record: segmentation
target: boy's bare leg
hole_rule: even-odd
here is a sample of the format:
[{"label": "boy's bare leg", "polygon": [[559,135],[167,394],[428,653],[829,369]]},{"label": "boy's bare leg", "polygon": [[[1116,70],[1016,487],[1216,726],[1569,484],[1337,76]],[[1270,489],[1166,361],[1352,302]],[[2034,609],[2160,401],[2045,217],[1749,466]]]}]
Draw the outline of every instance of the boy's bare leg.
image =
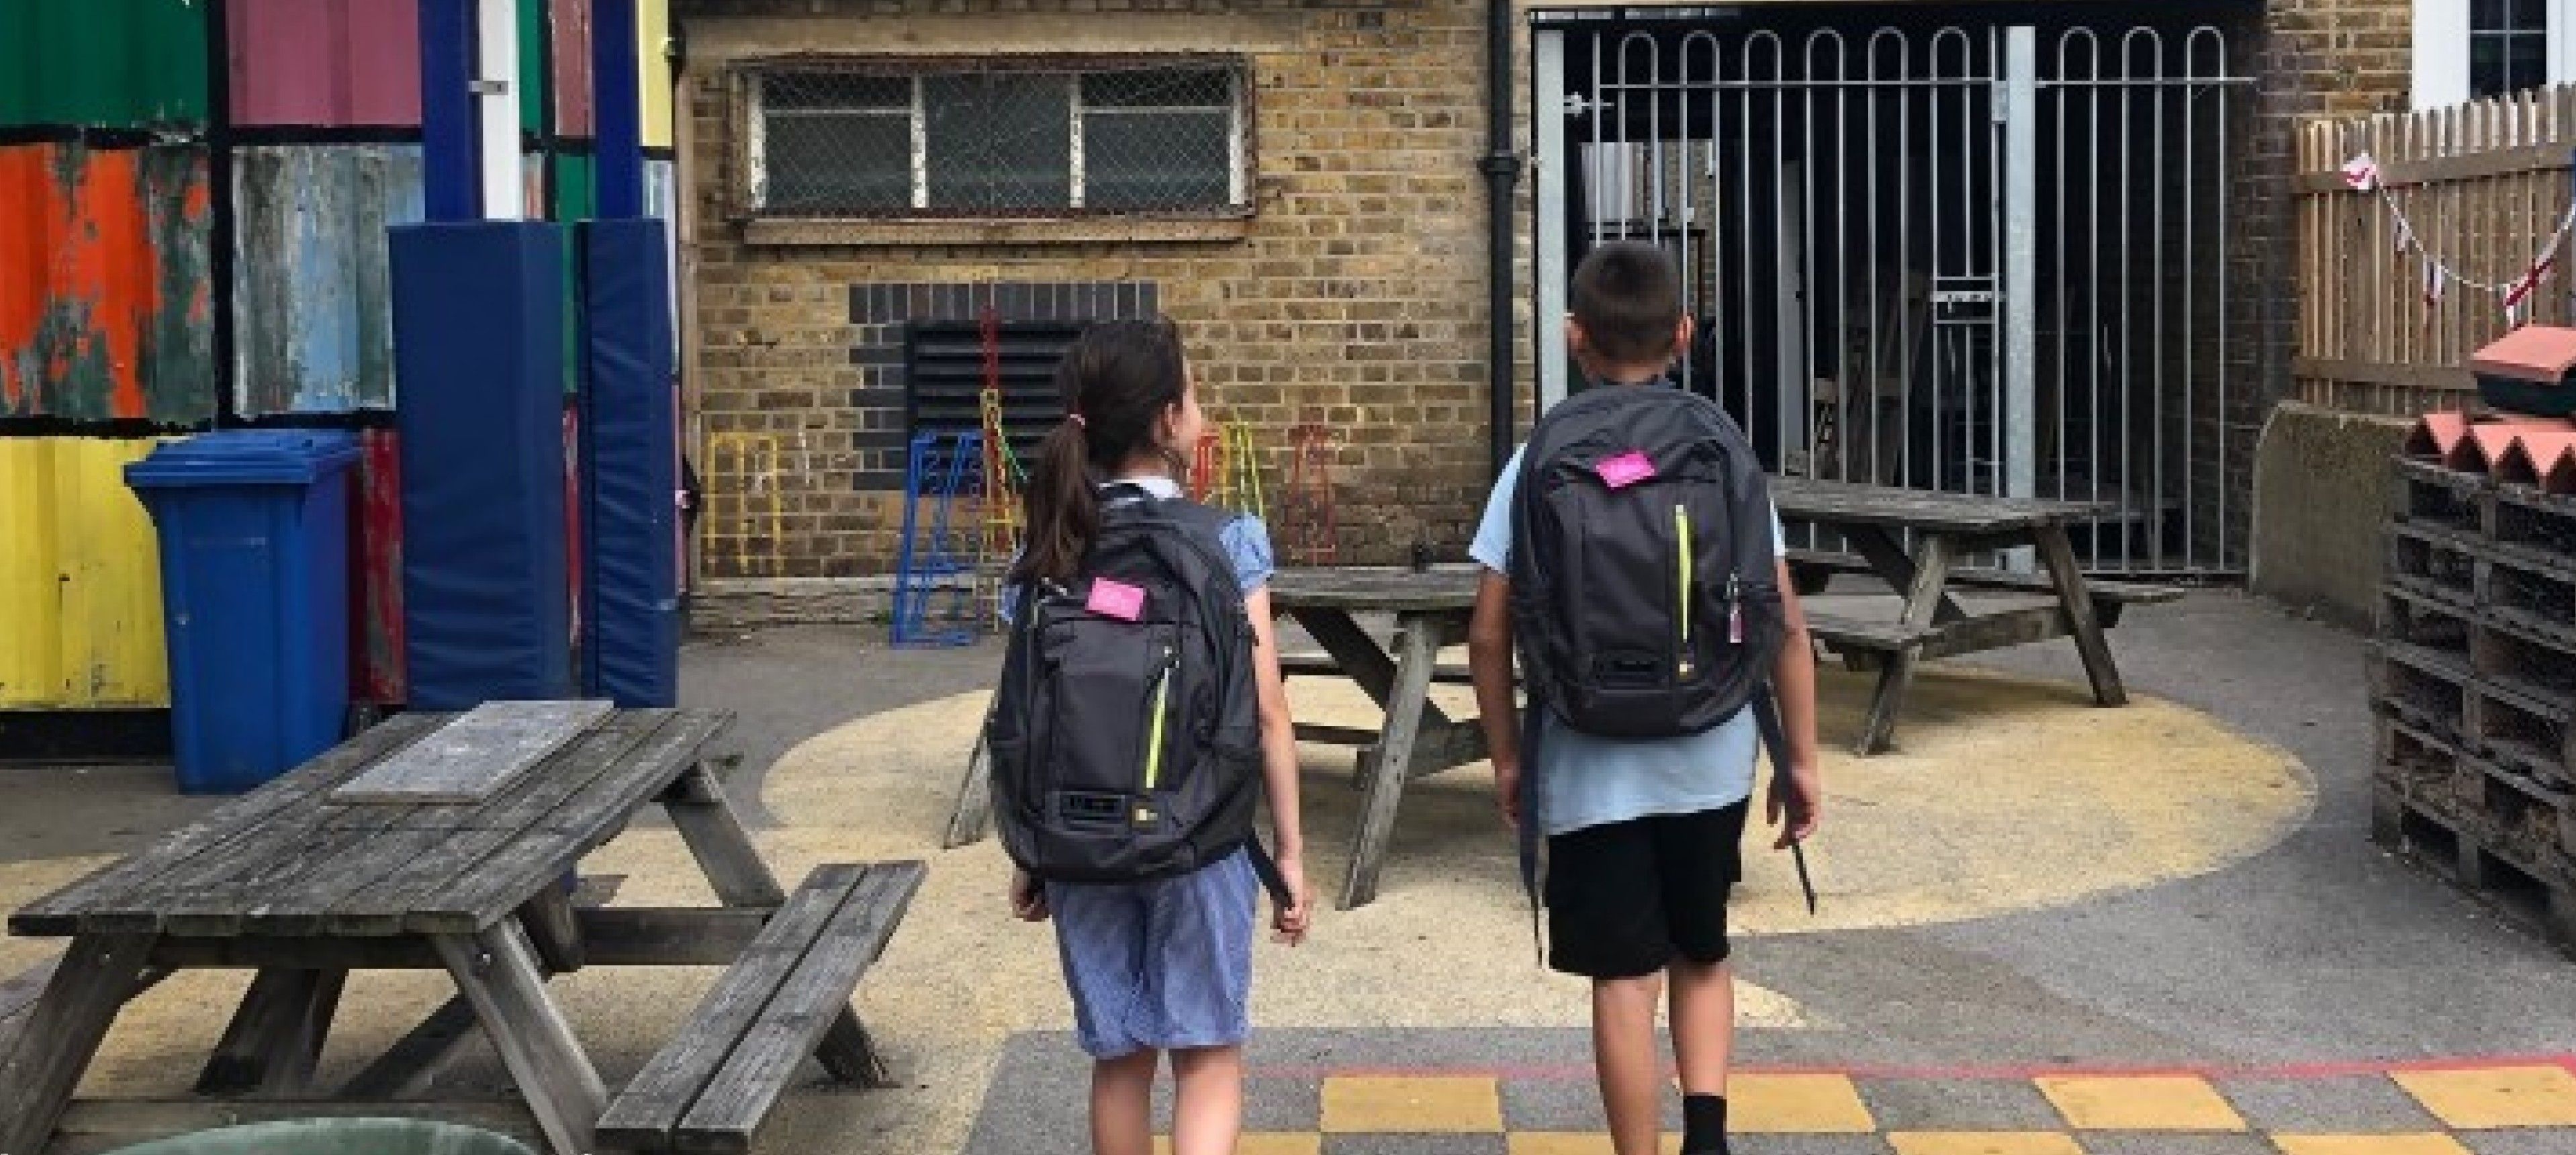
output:
[{"label": "boy's bare leg", "polygon": [[1655,1037],[1655,1020],[1663,989],[1662,975],[1593,981],[1593,1035],[1599,1083],[1616,1155],[1655,1155],[1659,1145],[1662,1093],[1661,1063]]},{"label": "boy's bare leg", "polygon": [[1729,963],[1703,964],[1678,960],[1668,968],[1671,987],[1671,1032],[1682,1090],[1686,1094],[1725,1095],[1734,1033],[1734,983]]},{"label": "boy's bare leg", "polygon": [[1172,1055],[1176,1087],[1173,1139],[1174,1155],[1233,1155],[1242,1127],[1243,1099],[1243,1073],[1240,1046],[1173,1050]]},{"label": "boy's bare leg", "polygon": [[1090,1115],[1093,1155],[1152,1155],[1151,1093],[1161,1054],[1150,1048],[1113,1059],[1095,1061],[1091,1090]]}]

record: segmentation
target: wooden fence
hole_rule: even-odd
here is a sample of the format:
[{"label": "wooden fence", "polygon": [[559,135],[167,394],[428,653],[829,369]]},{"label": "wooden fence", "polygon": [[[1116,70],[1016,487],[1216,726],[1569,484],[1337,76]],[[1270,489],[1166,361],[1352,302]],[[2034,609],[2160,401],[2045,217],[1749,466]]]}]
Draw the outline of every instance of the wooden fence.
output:
[{"label": "wooden fence", "polygon": [[[2458,407],[2472,398],[2467,356],[2509,329],[2504,292],[2526,276],[2536,256],[2556,257],[2529,291],[2518,317],[2529,322],[2568,324],[2571,319],[2571,266],[2576,260],[2564,243],[2544,253],[2570,213],[2572,163],[2576,163],[2576,86],[2439,109],[2307,126],[2299,143],[2297,193],[2300,312],[2293,390],[2300,399],[2337,409],[2399,415]],[[2383,192],[2356,191],[2344,179],[2342,167],[2365,152],[2377,161]],[[2428,292],[2434,257],[2449,271],[2435,293]]]}]

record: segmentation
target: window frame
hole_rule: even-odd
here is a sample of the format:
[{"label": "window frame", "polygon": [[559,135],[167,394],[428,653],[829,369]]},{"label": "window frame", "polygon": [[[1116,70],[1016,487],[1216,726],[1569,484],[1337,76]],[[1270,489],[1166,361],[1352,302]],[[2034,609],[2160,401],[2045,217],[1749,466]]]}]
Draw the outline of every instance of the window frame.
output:
[{"label": "window frame", "polygon": [[[2413,7],[2413,43],[2411,107],[2418,110],[2459,105],[2473,100],[2470,63],[2473,32],[2470,0],[2415,0]],[[2543,0],[2544,72],[2540,86],[2576,84],[2576,0]]]},{"label": "window frame", "polygon": [[[1156,53],[1128,55],[905,56],[787,56],[748,61],[738,67],[739,133],[738,217],[750,222],[875,224],[1003,222],[1240,221],[1254,216],[1254,181],[1257,162],[1253,73],[1248,55],[1216,53]],[[767,83],[775,76],[835,74],[901,79],[909,82],[912,202],[909,207],[882,209],[771,208],[767,142],[770,112],[763,101]],[[925,78],[996,72],[1059,76],[1068,87],[1069,205],[1000,209],[930,207],[929,152]],[[1228,198],[1224,205],[1100,208],[1086,205],[1085,119],[1091,115],[1177,113],[1228,114]],[[1227,79],[1230,97],[1224,104],[1134,108],[1089,108],[1081,98],[1085,76],[1165,70],[1221,72]],[[897,115],[853,109],[848,115]]]}]

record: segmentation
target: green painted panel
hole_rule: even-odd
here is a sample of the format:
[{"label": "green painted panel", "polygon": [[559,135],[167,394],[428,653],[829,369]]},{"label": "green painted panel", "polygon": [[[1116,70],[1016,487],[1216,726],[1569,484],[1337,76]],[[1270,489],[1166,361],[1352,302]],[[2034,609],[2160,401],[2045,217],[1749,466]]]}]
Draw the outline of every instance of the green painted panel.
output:
[{"label": "green painted panel", "polygon": [[547,15],[547,0],[518,0],[519,43],[518,47],[521,121],[522,131],[528,134],[542,134],[546,131],[544,113],[549,85],[550,47],[546,37]]},{"label": "green painted panel", "polygon": [[[596,217],[596,162],[590,155],[557,154],[549,157],[551,201],[547,207],[549,218],[567,225]],[[566,393],[577,392],[580,380],[580,359],[578,325],[566,325]],[[566,261],[564,277],[564,297],[567,317],[579,317],[575,261]]]},{"label": "green painted panel", "polygon": [[567,223],[594,218],[596,214],[596,161],[591,155],[557,154],[553,159],[552,201],[548,208],[551,219]]},{"label": "green painted panel", "polygon": [[0,0],[0,126],[56,125],[125,128],[202,126],[208,113],[206,0]]}]

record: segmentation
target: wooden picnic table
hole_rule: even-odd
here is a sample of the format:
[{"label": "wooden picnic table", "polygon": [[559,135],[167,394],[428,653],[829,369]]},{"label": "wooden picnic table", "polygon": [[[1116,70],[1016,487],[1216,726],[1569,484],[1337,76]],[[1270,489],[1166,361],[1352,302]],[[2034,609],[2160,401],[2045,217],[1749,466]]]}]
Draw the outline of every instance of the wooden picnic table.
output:
[{"label": "wooden picnic table", "polygon": [[[16,912],[11,932],[71,939],[24,1013],[0,1021],[0,1151],[36,1155],[61,1129],[128,1139],[263,1118],[363,1114],[451,1117],[487,1125],[507,1106],[418,1099],[471,1028],[479,1026],[501,1057],[538,1134],[559,1155],[600,1150],[739,1149],[769,1111],[797,1058],[810,1052],[846,1081],[882,1080],[874,1048],[848,1003],[850,987],[884,944],[921,879],[919,863],[821,868],[790,898],[765,864],[699,754],[730,716],[701,710],[566,711],[556,704],[541,722],[477,730],[440,715],[397,716],[141,851]],[[126,1002],[168,974],[186,968],[256,969],[256,976],[197,1085],[199,1095],[244,1098],[72,1103],[72,1093]],[[717,990],[613,1104],[625,1123],[608,1135],[611,1095],[545,982],[586,965],[730,965]],[[655,802],[667,812],[723,906],[710,908],[605,908],[586,905],[565,883],[582,860]],[[333,1095],[316,1094],[312,1076],[350,970],[442,969],[459,995]]]},{"label": "wooden picnic table", "polygon": [[[1483,568],[1473,564],[1443,564],[1424,570],[1350,567],[1281,569],[1269,584],[1273,610],[1294,620],[1328,655],[1331,663],[1293,666],[1296,673],[1337,673],[1352,680],[1384,710],[1383,727],[1373,730],[1299,723],[1299,740],[1360,747],[1359,780],[1366,793],[1340,901],[1343,910],[1373,902],[1404,789],[1411,780],[1484,759],[1488,752],[1477,718],[1454,719],[1428,698],[1429,686],[1439,678],[1439,650],[1464,639]],[[1396,622],[1392,648],[1383,645],[1357,621],[1360,615],[1392,614]]]},{"label": "wooden picnic table", "polygon": [[[1892,622],[1860,620],[1809,611],[1813,634],[1858,666],[1877,665],[1880,678],[1856,748],[1864,756],[1887,750],[1913,673],[1919,661],[2066,637],[2073,637],[2099,705],[2125,705],[2126,695],[2103,632],[2123,604],[2173,600],[2179,590],[2115,583],[2087,583],[2068,538],[2068,525],[2111,515],[2112,507],[2094,503],[2013,499],[1780,477],[1770,483],[1782,521],[1817,526],[1842,537],[1851,555],[1793,549],[1791,569],[1808,573],[1851,572],[1873,575],[1904,599],[1900,617]],[[2045,596],[2050,604],[1972,613],[1954,596],[1959,589],[2003,590]],[[1963,565],[1977,551],[2035,548],[2040,565],[2037,575]]]}]

